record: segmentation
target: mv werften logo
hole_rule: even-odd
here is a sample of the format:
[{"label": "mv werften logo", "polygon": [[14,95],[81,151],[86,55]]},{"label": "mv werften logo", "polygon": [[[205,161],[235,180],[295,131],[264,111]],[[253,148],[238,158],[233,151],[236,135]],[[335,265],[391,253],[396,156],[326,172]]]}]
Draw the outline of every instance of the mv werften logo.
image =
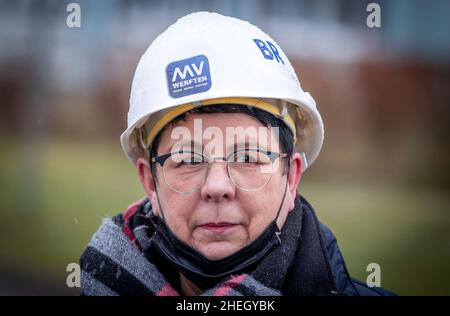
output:
[{"label": "mv werften logo", "polygon": [[207,91],[211,88],[211,79],[209,65],[207,57],[203,55],[199,55],[190,58],[170,63],[166,69],[166,74],[169,93],[171,97],[176,98]]}]

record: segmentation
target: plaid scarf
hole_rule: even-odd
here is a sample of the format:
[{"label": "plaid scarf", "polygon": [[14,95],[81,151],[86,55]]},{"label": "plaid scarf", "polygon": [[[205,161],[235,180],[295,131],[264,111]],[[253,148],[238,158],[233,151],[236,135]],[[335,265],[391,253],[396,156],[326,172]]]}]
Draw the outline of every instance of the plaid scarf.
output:
[{"label": "plaid scarf", "polygon": [[[111,219],[105,219],[80,258],[82,272],[81,276],[83,295],[136,295],[175,296],[181,293],[178,271],[160,257],[151,252],[151,238],[158,220],[153,214],[149,200],[143,199],[130,206],[126,212]],[[202,295],[209,296],[241,296],[316,295],[338,295],[330,267],[323,236],[317,219],[309,203],[302,196],[297,197],[294,210],[289,213],[280,235],[281,243],[250,271],[237,275],[233,275],[211,288],[204,291]],[[276,266],[277,273],[273,273]]]}]

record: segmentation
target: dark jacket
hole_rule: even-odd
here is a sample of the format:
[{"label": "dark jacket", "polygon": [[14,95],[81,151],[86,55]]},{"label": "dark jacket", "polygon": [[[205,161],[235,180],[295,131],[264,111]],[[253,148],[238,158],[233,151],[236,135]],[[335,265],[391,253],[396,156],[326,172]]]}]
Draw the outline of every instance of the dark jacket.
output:
[{"label": "dark jacket", "polygon": [[395,294],[380,287],[369,287],[364,283],[359,280],[350,277],[345,263],[335,237],[331,230],[323,224],[320,224],[321,229],[325,237],[326,241],[327,256],[329,260],[334,280],[338,289],[345,295],[370,296],[391,296]]}]

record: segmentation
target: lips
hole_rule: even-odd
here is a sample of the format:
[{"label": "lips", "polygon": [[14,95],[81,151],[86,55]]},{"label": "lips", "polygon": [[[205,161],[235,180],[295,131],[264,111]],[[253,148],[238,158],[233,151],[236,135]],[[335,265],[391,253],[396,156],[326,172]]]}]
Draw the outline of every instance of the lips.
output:
[{"label": "lips", "polygon": [[209,231],[216,233],[221,233],[238,225],[236,224],[228,223],[224,222],[226,223],[207,223],[199,226],[202,228]]}]

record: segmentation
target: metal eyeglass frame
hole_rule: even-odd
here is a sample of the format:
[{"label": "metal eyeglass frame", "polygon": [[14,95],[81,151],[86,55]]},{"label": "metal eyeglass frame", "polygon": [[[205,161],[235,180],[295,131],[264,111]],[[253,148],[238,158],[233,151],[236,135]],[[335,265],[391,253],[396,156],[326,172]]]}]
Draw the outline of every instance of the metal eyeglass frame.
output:
[{"label": "metal eyeglass frame", "polygon": [[208,175],[209,169],[209,163],[220,160],[227,162],[227,173],[228,177],[232,182],[235,186],[244,191],[253,192],[261,190],[271,179],[273,175],[273,171],[265,183],[256,189],[247,189],[240,186],[235,182],[231,176],[229,168],[230,164],[229,159],[234,155],[239,152],[246,152],[251,151],[262,152],[268,156],[272,163],[278,158],[284,158],[289,155],[286,153],[280,153],[256,148],[254,149],[249,149],[237,150],[225,157],[217,157],[211,158],[197,152],[191,151],[181,151],[173,152],[154,157],[150,159],[150,163],[154,164],[159,163],[163,169],[163,167],[165,162],[172,154],[176,154],[181,152],[195,154],[204,158],[206,162],[205,169],[206,167],[206,172],[202,184],[198,188],[187,192],[178,190],[172,187],[168,182],[166,178],[164,170],[163,171],[163,176],[166,183],[172,190],[178,193],[183,194],[189,194],[198,191],[205,183]]}]

